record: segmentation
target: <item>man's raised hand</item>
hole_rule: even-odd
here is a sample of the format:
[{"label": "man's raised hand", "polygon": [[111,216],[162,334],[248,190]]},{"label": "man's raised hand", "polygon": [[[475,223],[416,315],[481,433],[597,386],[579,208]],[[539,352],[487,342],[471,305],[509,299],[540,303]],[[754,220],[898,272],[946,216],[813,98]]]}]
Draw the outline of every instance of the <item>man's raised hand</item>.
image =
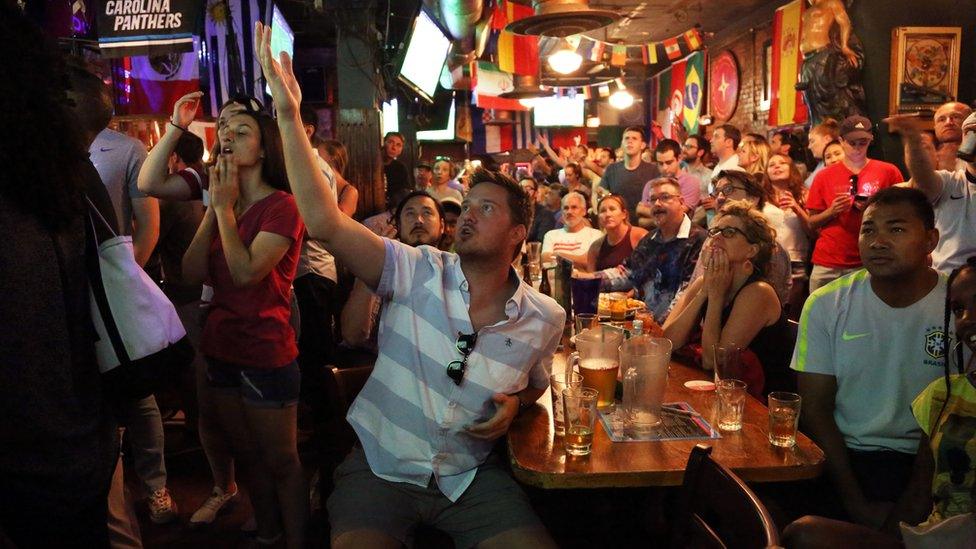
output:
[{"label": "man's raised hand", "polygon": [[294,74],[291,59],[287,52],[280,52],[279,60],[275,60],[271,50],[271,29],[260,22],[255,22],[255,52],[270,89],[278,116],[297,116],[301,100],[301,91]]}]

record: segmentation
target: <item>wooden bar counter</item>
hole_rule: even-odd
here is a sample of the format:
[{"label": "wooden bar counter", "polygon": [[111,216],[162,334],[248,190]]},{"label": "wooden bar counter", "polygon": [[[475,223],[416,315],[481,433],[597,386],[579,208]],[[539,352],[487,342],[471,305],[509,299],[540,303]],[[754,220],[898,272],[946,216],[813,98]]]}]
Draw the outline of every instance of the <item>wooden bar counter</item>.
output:
[{"label": "wooden bar counter", "polygon": [[[525,484],[546,489],[575,488],[612,488],[680,485],[690,451],[698,442],[713,446],[712,457],[730,468],[748,482],[788,481],[814,478],[820,474],[824,465],[824,453],[805,435],[798,433],[796,446],[789,449],[774,447],[768,441],[768,410],[762,403],[747,396],[742,429],[735,432],[719,431],[722,438],[674,441],[611,442],[599,421],[594,432],[592,454],[584,457],[569,456],[564,451],[563,438],[554,436],[551,414],[551,401],[548,391],[537,403],[522,413],[513,423],[508,434],[509,456],[514,477]],[[715,427],[714,407],[715,393],[690,390],[683,386],[686,381],[694,379],[709,380],[707,372],[672,361],[664,402],[687,402]],[[565,367],[566,353],[562,352],[554,358],[553,372]]]}]

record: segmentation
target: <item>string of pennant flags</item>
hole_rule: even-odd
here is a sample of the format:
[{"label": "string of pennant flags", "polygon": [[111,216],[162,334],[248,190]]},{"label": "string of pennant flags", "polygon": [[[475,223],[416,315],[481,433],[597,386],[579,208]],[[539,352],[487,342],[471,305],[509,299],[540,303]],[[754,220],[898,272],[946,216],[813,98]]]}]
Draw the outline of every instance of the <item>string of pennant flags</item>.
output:
[{"label": "string of pennant flags", "polygon": [[534,10],[530,7],[504,0],[498,0],[491,24],[492,32],[484,55],[496,57],[500,70],[523,75],[538,75],[540,52],[552,51],[565,39],[580,56],[589,61],[597,63],[603,62],[616,67],[622,67],[630,63],[639,63],[646,65],[669,64],[702,48],[703,42],[700,29],[696,26],[679,35],[658,42],[654,41],[641,44],[619,44],[607,42],[582,35],[576,35],[564,38],[517,35],[504,30],[508,24],[534,14]]}]

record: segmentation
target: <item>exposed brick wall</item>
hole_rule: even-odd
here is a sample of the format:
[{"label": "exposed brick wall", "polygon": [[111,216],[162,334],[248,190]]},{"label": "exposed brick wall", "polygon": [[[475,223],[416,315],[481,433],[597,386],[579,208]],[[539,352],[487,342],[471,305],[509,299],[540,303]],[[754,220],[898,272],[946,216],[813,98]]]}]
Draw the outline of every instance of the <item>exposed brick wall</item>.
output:
[{"label": "exposed brick wall", "polygon": [[766,134],[770,128],[767,124],[768,118],[768,109],[762,109],[763,87],[763,59],[764,43],[772,38],[772,20],[754,26],[752,31],[746,31],[722,43],[709,44],[710,55],[716,55],[725,50],[731,50],[739,66],[740,76],[740,90],[736,110],[729,122],[739,128],[743,133],[750,132]]}]

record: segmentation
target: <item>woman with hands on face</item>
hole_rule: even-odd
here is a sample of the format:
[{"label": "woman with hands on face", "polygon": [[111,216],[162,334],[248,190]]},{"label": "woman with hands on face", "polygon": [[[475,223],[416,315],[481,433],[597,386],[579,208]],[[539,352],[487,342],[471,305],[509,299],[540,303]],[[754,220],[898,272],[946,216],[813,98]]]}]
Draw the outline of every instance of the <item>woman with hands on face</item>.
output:
[{"label": "woman with hands on face", "polygon": [[764,278],[775,246],[775,232],[762,214],[746,202],[733,200],[725,203],[709,231],[709,237],[702,249],[699,261],[704,263],[704,276],[693,281],[679,299],[662,328],[676,349],[693,342],[699,328],[703,367],[708,370],[714,369],[713,347],[736,347],[752,351],[758,361],[743,360],[743,376],[751,395],[759,395],[790,386],[788,364],[791,351],[781,304],[774,289]]},{"label": "woman with hands on face", "polygon": [[297,452],[296,413],[300,384],[295,333],[289,322],[291,290],[305,229],[286,179],[280,134],[276,123],[268,114],[250,111],[232,114],[218,130],[219,155],[210,172],[210,204],[199,228],[183,259],[183,274],[190,281],[210,283],[215,290],[202,335],[201,350],[207,361],[207,381],[213,390],[218,427],[229,443],[254,507],[259,542],[272,543],[284,535],[289,547],[303,547],[307,515],[307,490]]}]

